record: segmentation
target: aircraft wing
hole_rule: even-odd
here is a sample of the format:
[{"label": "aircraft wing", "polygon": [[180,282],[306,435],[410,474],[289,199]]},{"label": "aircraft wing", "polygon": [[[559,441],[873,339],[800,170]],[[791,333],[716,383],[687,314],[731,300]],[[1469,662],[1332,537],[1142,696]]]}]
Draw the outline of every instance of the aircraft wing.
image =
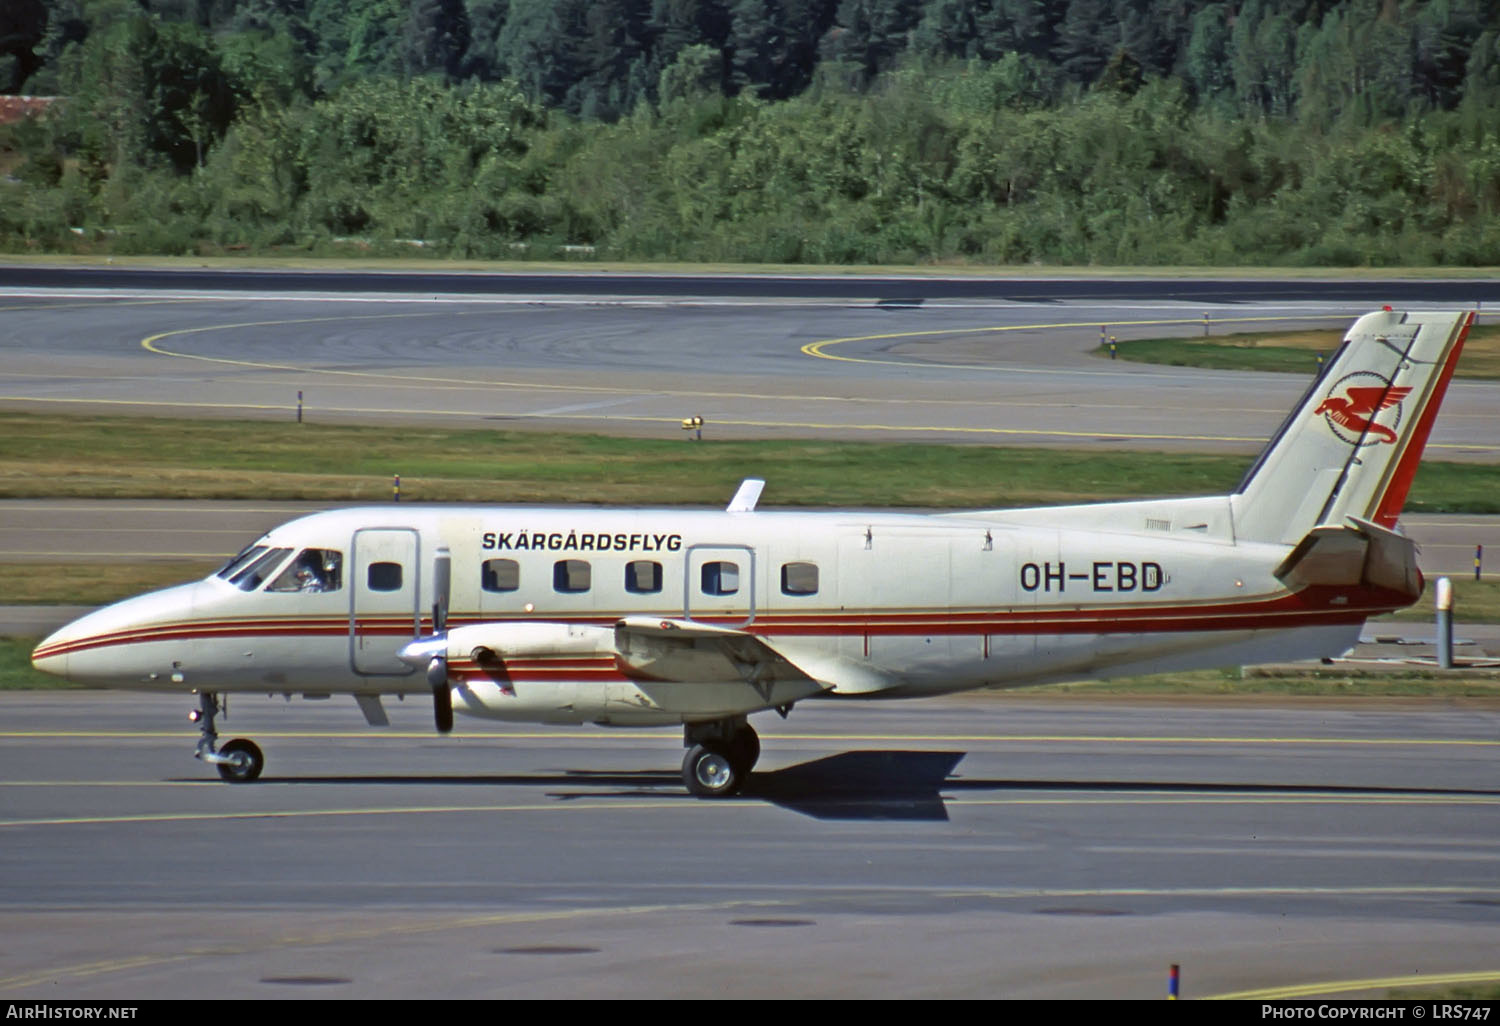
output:
[{"label": "aircraft wing", "polygon": [[742,681],[767,690],[777,684],[831,686],[821,682],[761,638],[746,631],[686,620],[633,615],[617,621],[615,628],[616,666],[628,676],[641,681],[686,682]]}]

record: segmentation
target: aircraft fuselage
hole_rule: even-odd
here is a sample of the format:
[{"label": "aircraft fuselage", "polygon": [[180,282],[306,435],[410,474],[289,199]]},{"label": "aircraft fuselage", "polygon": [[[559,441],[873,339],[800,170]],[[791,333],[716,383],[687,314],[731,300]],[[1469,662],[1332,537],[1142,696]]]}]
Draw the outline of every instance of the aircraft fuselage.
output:
[{"label": "aircraft fuselage", "polygon": [[[432,561],[439,546],[448,548],[453,566],[448,630],[481,625],[503,633],[504,673],[454,665],[454,701],[459,711],[504,719],[625,724],[680,722],[749,713],[819,694],[895,697],[1341,653],[1352,644],[1365,617],[1405,604],[1402,597],[1362,587],[1290,591],[1273,575],[1286,547],[1232,540],[1225,499],[1166,502],[958,516],[779,512],[610,511],[572,508],[387,506],[314,514],[270,531],[238,561],[263,563],[122,602],[79,620],[38,647],[36,665],[76,680],[119,688],[229,692],[399,694],[426,690],[420,673],[397,656],[405,645],[432,631]],[[730,628],[761,637],[809,676],[767,688],[711,669],[701,681],[655,680],[618,650],[613,626],[623,618],[644,616]],[[1138,512],[1143,531],[1037,526],[1030,518],[1068,519],[1087,512],[1117,520],[1120,509]],[[300,562],[337,563],[337,579],[299,588],[287,576]],[[560,649],[542,636],[563,624],[574,634]]]}]

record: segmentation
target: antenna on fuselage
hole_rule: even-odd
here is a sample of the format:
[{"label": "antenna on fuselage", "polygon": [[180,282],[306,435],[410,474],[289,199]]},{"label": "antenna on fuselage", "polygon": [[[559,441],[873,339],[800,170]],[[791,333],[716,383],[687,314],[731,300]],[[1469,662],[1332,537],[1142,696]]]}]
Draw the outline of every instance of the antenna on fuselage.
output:
[{"label": "antenna on fuselage", "polygon": [[765,484],[765,480],[756,478],[746,478],[741,483],[737,491],[727,507],[725,512],[734,513],[744,513],[753,512],[758,502]]}]

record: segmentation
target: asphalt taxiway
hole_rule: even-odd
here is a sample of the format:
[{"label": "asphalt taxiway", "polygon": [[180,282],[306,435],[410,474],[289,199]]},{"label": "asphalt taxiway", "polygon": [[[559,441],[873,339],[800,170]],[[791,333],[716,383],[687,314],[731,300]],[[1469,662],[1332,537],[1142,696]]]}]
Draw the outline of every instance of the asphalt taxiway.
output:
[{"label": "asphalt taxiway", "polygon": [[1445,974],[1495,980],[1500,939],[1500,794],[1494,771],[1500,714],[1484,704],[1105,703],[997,697],[906,703],[803,703],[787,721],[761,717],[765,756],[744,796],[719,802],[688,798],[678,781],[676,732],[460,725],[451,739],[432,736],[424,702],[392,703],[392,730],[366,729],[352,703],[236,697],[221,728],[259,740],[269,757],[262,783],[227,786],[193,760],[184,698],[78,692],[0,696],[0,924],[27,943],[0,948],[0,996],[7,998],[309,997],[1162,997],[1169,965],[1181,964],[1186,997],[1285,991],[1367,994]]},{"label": "asphalt taxiway", "polygon": [[[803,295],[780,279],[704,278],[581,276],[547,284],[581,291],[541,294],[511,277],[481,296],[469,291],[438,294],[270,290],[279,278],[255,278],[235,290],[207,291],[192,273],[166,277],[160,287],[41,289],[16,285],[16,272],[0,268],[0,408],[56,412],[291,418],[301,392],[305,415],[313,420],[586,430],[679,438],[682,417],[703,416],[706,438],[781,437],[856,438],[1255,452],[1304,390],[1316,364],[1309,353],[1308,375],[1234,373],[1133,364],[1087,355],[1103,339],[1288,327],[1342,328],[1383,301],[1395,283],[1276,291],[1263,282],[1220,283],[1204,298],[1183,297],[1171,281],[1053,283],[1043,298],[1007,282],[989,282],[989,292],[889,303],[867,295],[874,287],[900,293],[924,284],[817,279],[827,294]],[[1452,386],[1429,447],[1440,459],[1500,460],[1500,384],[1460,380]],[[1440,283],[1406,283],[1415,307],[1442,306]],[[1480,302],[1486,282],[1458,286]],[[370,274],[367,289],[386,280]]]}]

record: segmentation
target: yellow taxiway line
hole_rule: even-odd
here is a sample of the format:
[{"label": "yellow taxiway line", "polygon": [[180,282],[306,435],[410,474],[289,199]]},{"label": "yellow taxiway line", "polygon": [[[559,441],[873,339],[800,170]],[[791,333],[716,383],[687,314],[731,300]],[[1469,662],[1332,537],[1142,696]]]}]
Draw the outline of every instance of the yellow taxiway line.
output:
[{"label": "yellow taxiway line", "polygon": [[1471,972],[1431,973],[1349,980],[1319,982],[1254,989],[1206,996],[1204,1000],[1257,1000],[1268,1001],[1327,996],[1360,991],[1431,987],[1500,982],[1500,971],[1485,970]]}]

